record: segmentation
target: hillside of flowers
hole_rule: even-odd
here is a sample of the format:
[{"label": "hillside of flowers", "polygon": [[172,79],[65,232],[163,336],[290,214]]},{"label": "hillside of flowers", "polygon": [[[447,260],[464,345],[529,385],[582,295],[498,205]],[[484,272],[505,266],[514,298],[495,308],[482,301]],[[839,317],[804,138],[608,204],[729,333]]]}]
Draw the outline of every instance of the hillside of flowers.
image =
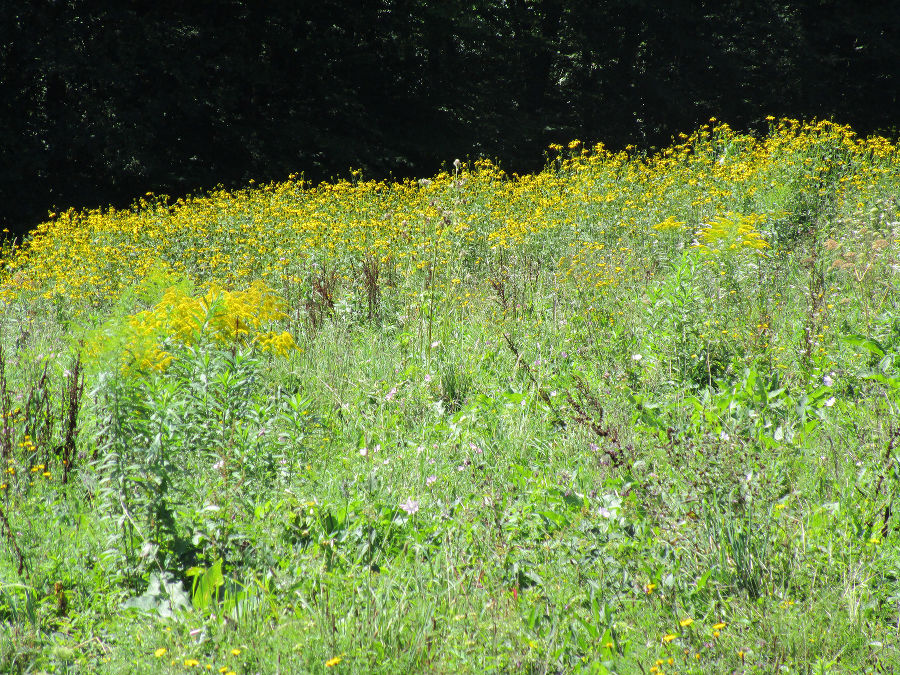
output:
[{"label": "hillside of flowers", "polygon": [[549,148],[542,173],[511,176],[490,160],[448,161],[446,171],[427,179],[380,183],[352,170],[350,179],[312,186],[297,174],[282,182],[174,199],[148,193],[129,209],[56,212],[22,241],[6,237],[0,249],[0,665],[3,672],[530,672],[534,673],[889,672],[900,667],[900,471],[900,147],[883,137],[862,138],[836,123],[772,119],[766,136],[743,134],[716,120],[652,153],[573,142]]}]

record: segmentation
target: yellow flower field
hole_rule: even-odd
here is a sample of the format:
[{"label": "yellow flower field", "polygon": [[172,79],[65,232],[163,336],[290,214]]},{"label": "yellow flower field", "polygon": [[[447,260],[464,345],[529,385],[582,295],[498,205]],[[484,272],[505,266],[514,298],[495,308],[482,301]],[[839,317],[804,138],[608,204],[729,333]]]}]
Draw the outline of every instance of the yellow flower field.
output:
[{"label": "yellow flower field", "polygon": [[433,285],[447,301],[465,306],[486,296],[490,281],[507,269],[540,264],[563,295],[591,292],[649,274],[680,245],[707,246],[723,223],[747,223],[743,245],[777,251],[779,236],[804,205],[796,202],[797,193],[829,192],[837,210],[862,209],[900,169],[898,148],[881,138],[858,139],[849,128],[822,121],[812,125],[782,119],[764,139],[734,132],[726,124],[712,123],[649,157],[634,151],[610,152],[602,146],[558,148],[546,170],[536,175],[510,176],[487,160],[478,160],[423,181],[381,182],[360,179],[311,186],[297,179],[234,192],[224,191],[174,200],[149,194],[129,209],[55,213],[24,242],[4,245],[1,296],[8,301],[26,295],[71,305],[77,314],[103,308],[159,268],[204,288],[244,289],[257,280],[288,296],[324,274],[335,274],[337,291],[352,296],[365,294],[362,267],[369,265],[400,294],[410,297]]}]

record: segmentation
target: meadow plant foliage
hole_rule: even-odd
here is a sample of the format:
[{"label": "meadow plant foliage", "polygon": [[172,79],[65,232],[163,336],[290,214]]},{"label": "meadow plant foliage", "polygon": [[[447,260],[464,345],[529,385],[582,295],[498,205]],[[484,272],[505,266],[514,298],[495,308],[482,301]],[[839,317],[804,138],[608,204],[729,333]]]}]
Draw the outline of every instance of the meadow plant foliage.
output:
[{"label": "meadow plant foliage", "polygon": [[4,472],[0,487],[0,670],[65,672],[151,670],[414,672],[842,672],[899,669],[900,487],[900,150],[836,124],[773,120],[765,137],[740,134],[715,121],[651,154],[586,145],[551,146],[544,172],[512,177],[490,161],[457,162],[431,179],[390,183],[352,179],[312,186],[300,179],[173,200],[148,194],[130,209],[55,213],[24,241],[5,241],[0,252],[0,448]]}]

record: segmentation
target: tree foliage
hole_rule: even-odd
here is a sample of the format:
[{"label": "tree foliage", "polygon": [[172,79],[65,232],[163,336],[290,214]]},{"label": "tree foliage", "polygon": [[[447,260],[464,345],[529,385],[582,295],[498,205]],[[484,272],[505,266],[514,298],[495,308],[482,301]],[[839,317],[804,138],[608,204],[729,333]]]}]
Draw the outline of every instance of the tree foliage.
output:
[{"label": "tree foliage", "polygon": [[613,146],[661,144],[715,115],[736,127],[754,128],[768,115],[833,117],[864,132],[897,128],[900,5],[886,0],[861,5],[843,0],[676,0],[664,3],[647,0],[440,0],[330,0],[299,4],[290,0],[177,3],[169,1],[117,3],[46,0],[5,4],[0,19],[0,221],[20,232],[55,208],[127,203],[147,190],[177,194],[215,186],[283,178],[296,171],[317,182],[359,166],[370,176],[429,174],[459,155],[489,155],[518,171],[536,168],[548,143],[580,138]]}]

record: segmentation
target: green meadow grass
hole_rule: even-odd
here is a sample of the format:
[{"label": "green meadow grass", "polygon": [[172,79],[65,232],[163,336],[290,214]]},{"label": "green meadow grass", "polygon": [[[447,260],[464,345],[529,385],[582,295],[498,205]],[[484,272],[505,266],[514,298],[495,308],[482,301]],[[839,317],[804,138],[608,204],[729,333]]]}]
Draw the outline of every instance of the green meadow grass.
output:
[{"label": "green meadow grass", "polygon": [[785,120],[761,140],[709,125],[654,156],[559,147],[541,175],[511,177],[486,162],[459,165],[427,182],[392,184],[355,181],[312,187],[297,181],[170,202],[151,196],[131,210],[56,214],[26,242],[5,242],[2,254],[0,483],[0,672],[442,673],[839,673],[900,671],[900,151],[882,139],[857,139],[847,128]]}]

